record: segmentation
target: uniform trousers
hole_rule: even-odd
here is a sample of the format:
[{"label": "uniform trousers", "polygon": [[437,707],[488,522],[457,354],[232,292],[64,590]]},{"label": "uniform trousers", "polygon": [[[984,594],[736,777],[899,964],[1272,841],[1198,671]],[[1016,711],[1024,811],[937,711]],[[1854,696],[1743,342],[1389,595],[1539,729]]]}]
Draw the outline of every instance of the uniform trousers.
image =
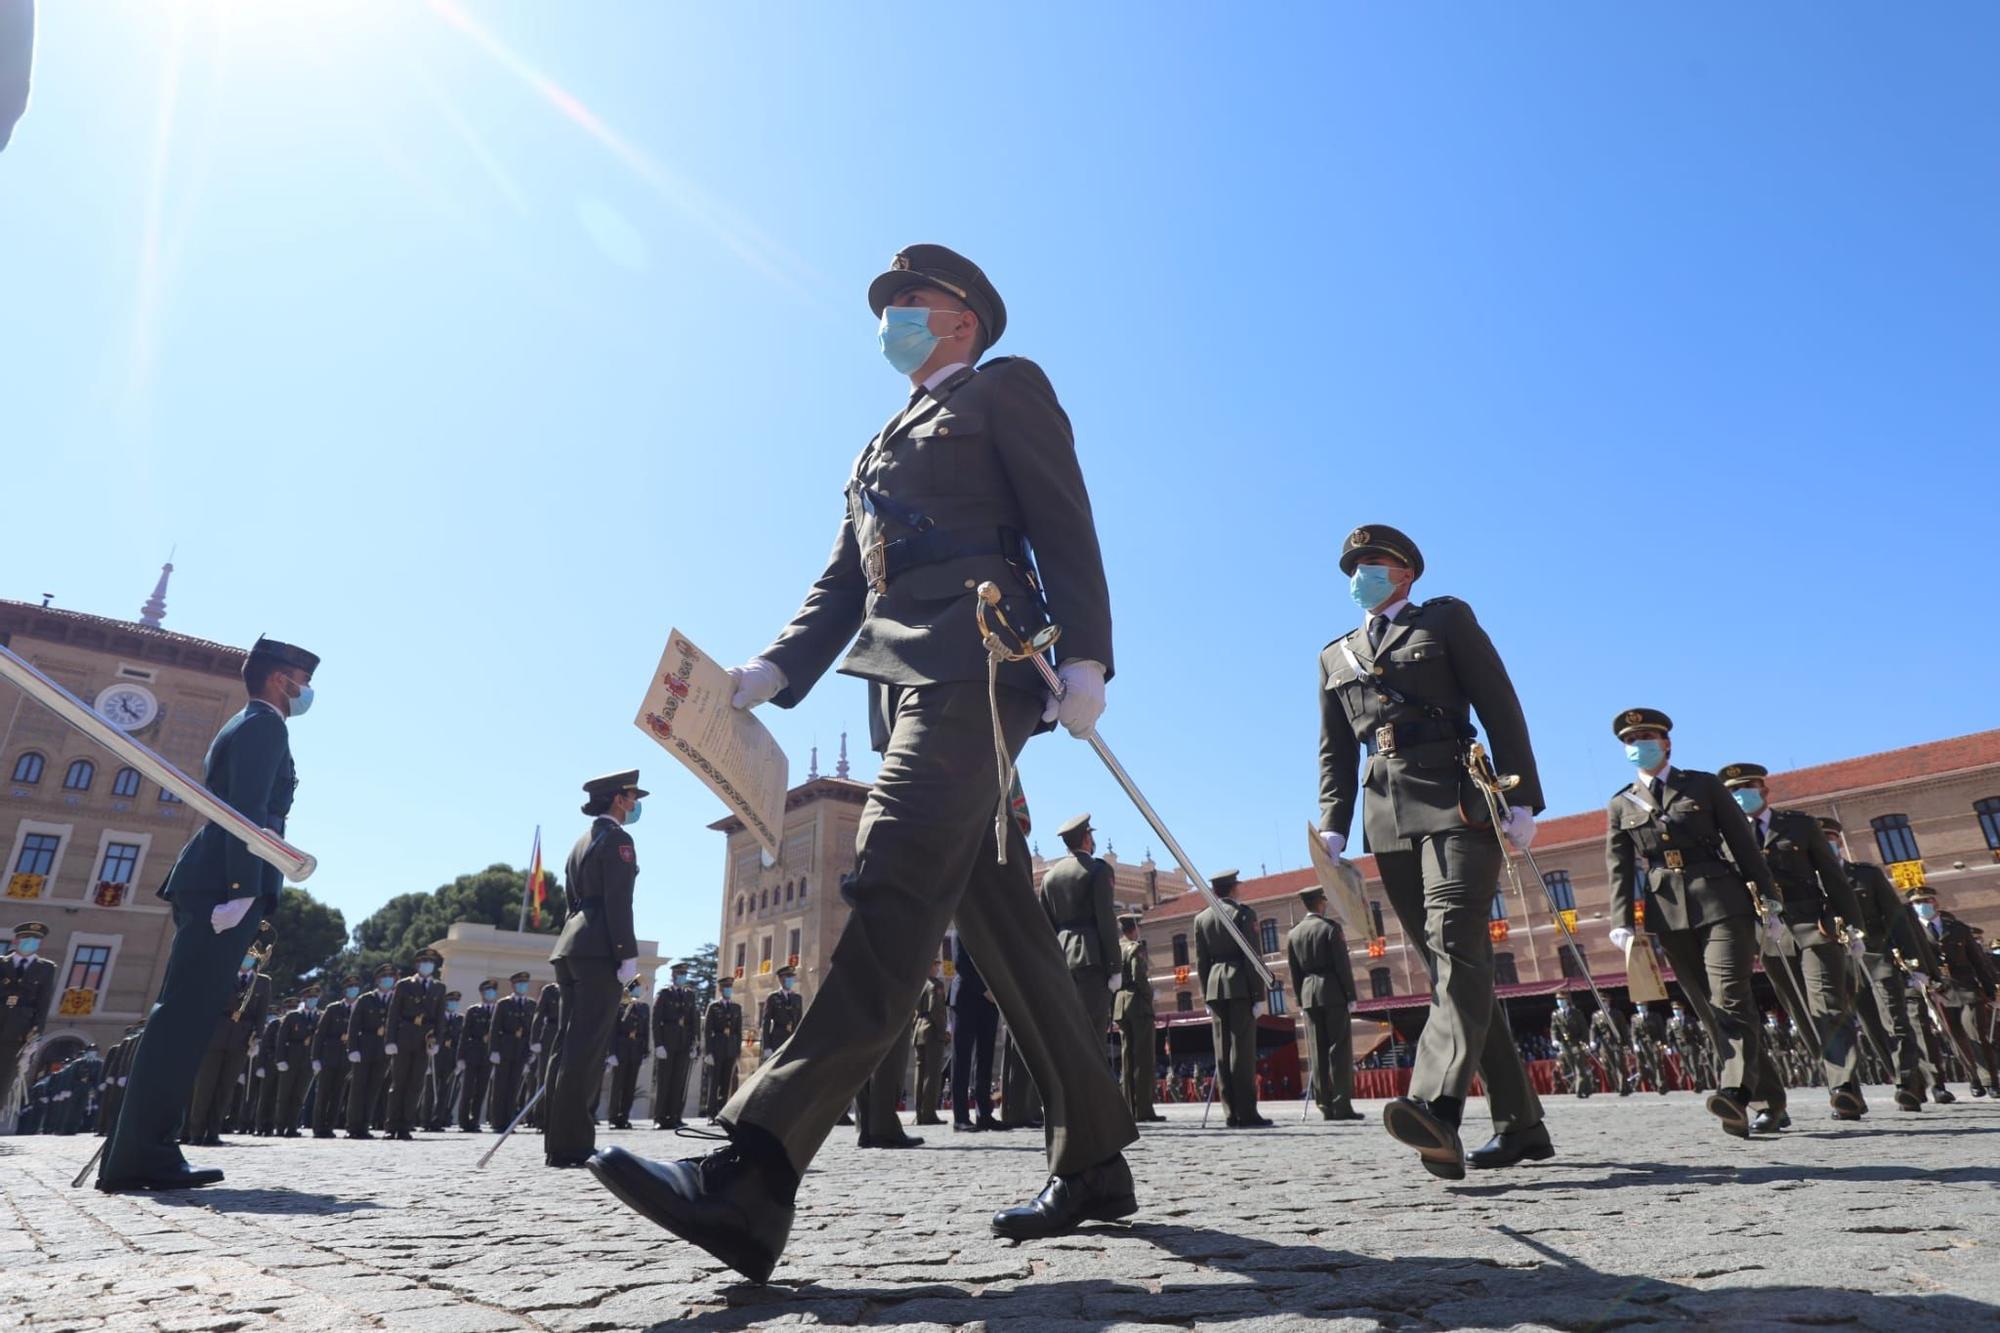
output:
[{"label": "uniform trousers", "polygon": [[595,1145],[594,1109],[617,1019],[621,988],[617,981],[618,959],[565,957],[553,961],[562,992],[561,1028],[557,1043],[561,1052],[553,1071],[554,1080],[544,1100],[544,1148],[548,1161],[571,1160],[589,1156]]},{"label": "uniform trousers", "polygon": [[1245,1121],[1257,1118],[1255,1001],[1247,997],[1211,999],[1207,1001],[1215,1053],[1216,1095],[1231,1120]]},{"label": "uniform trousers", "polygon": [[1156,1079],[1153,1013],[1135,1008],[1120,1022],[1121,1042],[1120,1084],[1128,1110],[1136,1121],[1148,1120],[1155,1114],[1153,1102]]},{"label": "uniform trousers", "polygon": [[[1130,1117],[1105,1074],[1102,1038],[1091,1034],[1055,938],[1033,896],[1029,850],[1015,823],[1005,820],[1007,863],[998,865],[994,814],[999,798],[986,684],[983,680],[901,688],[890,698],[886,748],[859,825],[856,866],[840,889],[851,910],[818,993],[786,1047],[751,1077],[721,1113],[725,1123],[755,1125],[777,1138],[802,1175],[846,1105],[907,1024],[941,939],[953,920],[1010,1025],[1046,1102],[1050,1171],[1070,1175],[1108,1160],[1137,1136]],[[998,692],[1002,735],[1016,754],[1039,722],[1041,696],[1002,687]]]},{"label": "uniform trousers", "polygon": [[688,1040],[669,1035],[665,1057],[656,1057],[654,1068],[654,1097],[652,1109],[655,1124],[663,1129],[683,1123],[690,1070],[693,1064],[692,1050]]},{"label": "uniform trousers", "polygon": [[941,1124],[938,1109],[942,1099],[946,1057],[951,1048],[947,1034],[941,1031],[932,1038],[917,1044],[915,1050],[916,1072],[914,1096],[916,1124]]},{"label": "uniform trousers", "polygon": [[1388,849],[1374,849],[1384,889],[1407,937],[1418,941],[1431,979],[1431,1007],[1418,1046],[1408,1095],[1430,1102],[1440,1097],[1463,1100],[1476,1073],[1483,1079],[1494,1130],[1501,1133],[1530,1128],[1543,1120],[1542,1107],[1528,1077],[1503,1008],[1495,997],[1492,940],[1488,929],[1494,891],[1503,870],[1501,850],[1491,830],[1462,828],[1413,838]]},{"label": "uniform trousers", "polygon": [[380,1125],[378,1106],[387,1081],[390,1061],[386,1055],[371,1058],[364,1051],[359,1061],[349,1060],[347,1119],[346,1130],[351,1135],[367,1132]]},{"label": "uniform trousers", "polygon": [[432,1059],[423,1040],[419,1038],[398,1044],[397,1053],[389,1059],[389,1100],[385,1123],[388,1130],[397,1133],[413,1131],[418,1121],[425,1092],[426,1078],[432,1067]]},{"label": "uniform trousers", "polygon": [[1856,1005],[1857,1015],[1873,1042],[1886,1054],[1897,1086],[1921,1093],[1925,1085],[1924,1064],[1921,1042],[1912,1028],[1906,1002],[1904,976],[1887,955],[1865,954]]},{"label": "uniform trousers", "polygon": [[1750,986],[1760,930],[1754,915],[1725,917],[1689,930],[1659,932],[1657,936],[1678,981],[1709,1036],[1719,1068],[1718,1088],[1739,1090],[1748,1101],[1761,1102],[1774,1112],[1783,1110],[1787,1100],[1786,1088],[1763,1044],[1763,1032]]},{"label": "uniform trousers", "polygon": [[479,1129],[489,1085],[492,1068],[488,1052],[461,1050],[464,1069],[457,1074],[457,1121],[462,1131],[473,1132]]},{"label": "uniform trousers", "polygon": [[857,1142],[865,1146],[872,1142],[894,1141],[906,1134],[897,1111],[904,1075],[908,1067],[912,1030],[913,1025],[906,1027],[890,1045],[881,1062],[856,1093]]},{"label": "uniform trousers", "polygon": [[951,1094],[955,1121],[969,1121],[975,1108],[980,1119],[990,1118],[995,1042],[998,1025],[998,1011],[992,1004],[960,1006],[955,1015],[951,1077]]},{"label": "uniform trousers", "polygon": [[314,1134],[322,1137],[333,1132],[341,1116],[341,1108],[345,1105],[346,1086],[350,1067],[342,1057],[336,1057],[332,1062],[323,1062],[317,1076],[312,1122]]},{"label": "uniform trousers", "polygon": [[1351,1026],[1346,1005],[1307,1007],[1303,1011],[1311,1059],[1311,1091],[1315,1103],[1324,1114],[1352,1113],[1353,1068]]},{"label": "uniform trousers", "polygon": [[526,1057],[527,1053],[523,1047],[520,1054],[512,1056],[504,1054],[497,1064],[492,1062],[489,1054],[490,1085],[488,1122],[497,1130],[504,1130],[510,1126],[518,1113],[521,1105],[521,1093],[528,1065]]}]

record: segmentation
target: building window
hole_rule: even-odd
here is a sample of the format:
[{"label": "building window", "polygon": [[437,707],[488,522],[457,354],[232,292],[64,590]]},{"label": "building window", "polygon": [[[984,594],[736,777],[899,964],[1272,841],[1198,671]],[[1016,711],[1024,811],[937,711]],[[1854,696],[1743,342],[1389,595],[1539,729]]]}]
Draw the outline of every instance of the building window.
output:
[{"label": "building window", "polygon": [[1191,1012],[1193,1008],[1192,994],[1187,991],[1178,991],[1176,997],[1176,1010],[1183,1013]]},{"label": "building window", "polygon": [[79,945],[75,953],[66,984],[69,989],[86,989],[94,991],[100,989],[112,955],[111,947],[103,945]]},{"label": "building window", "polygon": [[1875,834],[1881,859],[1886,865],[1921,860],[1921,855],[1906,814],[1890,814],[1871,819],[1870,824]]},{"label": "building window", "polygon": [[795,886],[793,882],[789,881],[785,884],[784,895],[784,899],[786,903],[790,903],[794,900]]},{"label": "building window", "polygon": [[141,850],[140,845],[109,841],[106,846],[103,863],[98,878],[99,882],[130,884],[134,878]]},{"label": "building window", "polygon": [[1393,985],[1390,969],[1386,967],[1370,968],[1369,975],[1371,994],[1374,998],[1385,998],[1393,995]]},{"label": "building window", "polygon": [[159,800],[161,804],[170,805],[183,803],[178,796],[163,786],[160,791]]},{"label": "building window", "polygon": [[1504,891],[1496,889],[1489,915],[1489,920],[1503,922],[1508,919],[1508,911],[1505,900]]},{"label": "building window", "polygon": [[801,948],[801,931],[797,928],[793,928],[789,931],[788,942],[788,959],[793,959],[799,957]]},{"label": "building window", "polygon": [[63,783],[64,790],[89,791],[94,781],[95,765],[87,759],[79,759],[72,762],[67,769]]},{"label": "building window", "polygon": [[1576,907],[1575,896],[1568,871],[1559,869],[1545,873],[1543,877],[1557,910],[1564,911],[1574,911]]},{"label": "building window", "polygon": [[120,769],[115,776],[112,791],[114,796],[128,798],[137,796],[140,788],[140,775],[136,769],[126,767]]},{"label": "building window", "polygon": [[15,783],[35,784],[40,782],[46,765],[44,757],[38,753],[31,751],[24,753],[19,757],[13,770],[12,779]]},{"label": "building window", "polygon": [[1274,1015],[1280,1015],[1286,1013],[1284,993],[1282,985],[1272,987],[1268,993],[1267,1012]]},{"label": "building window", "polygon": [[1562,973],[1565,978],[1578,978],[1583,975],[1579,970],[1576,956],[1577,950],[1566,947],[1562,947],[1557,950]]},{"label": "building window", "polygon": [[1260,948],[1264,954],[1273,954],[1279,951],[1278,930],[1277,920],[1267,918],[1260,923]]},{"label": "building window", "polygon": [[1381,900],[1372,900],[1369,905],[1374,937],[1379,938],[1386,938],[1386,931]]},{"label": "building window", "polygon": [[801,878],[798,882],[798,898],[802,901],[806,898],[808,891],[808,882],[805,878]]},{"label": "building window", "polygon": [[21,853],[14,868],[15,873],[46,876],[51,873],[55,859],[61,845],[61,839],[58,835],[31,833],[24,836]]},{"label": "building window", "polygon": [[1177,934],[1172,937],[1172,961],[1174,966],[1178,967],[1190,965],[1188,939],[1185,934]]},{"label": "building window", "polygon": [[768,971],[772,958],[773,938],[769,933],[762,937],[760,948],[760,971]]},{"label": "building window", "polygon": [[745,942],[738,942],[735,947],[734,954],[734,971],[740,973],[744,971],[747,945]]},{"label": "building window", "polygon": [[1493,960],[1495,985],[1518,985],[1518,975],[1514,955],[1510,952],[1497,952]]},{"label": "building window", "polygon": [[1984,838],[1989,849],[2000,851],[2000,797],[1990,797],[1975,801],[1974,806]]}]

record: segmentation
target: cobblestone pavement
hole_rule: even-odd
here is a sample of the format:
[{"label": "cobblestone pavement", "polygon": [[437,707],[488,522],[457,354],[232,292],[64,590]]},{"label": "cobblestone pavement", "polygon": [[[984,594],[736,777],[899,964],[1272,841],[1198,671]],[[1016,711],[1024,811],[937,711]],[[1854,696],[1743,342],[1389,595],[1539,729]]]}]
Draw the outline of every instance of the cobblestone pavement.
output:
[{"label": "cobblestone pavement", "polygon": [[[542,1170],[535,1136],[519,1135],[486,1172],[471,1169],[492,1136],[430,1135],[415,1144],[247,1140],[192,1155],[229,1171],[223,1187],[161,1196],[110,1196],[68,1186],[96,1139],[0,1139],[0,1326],[185,1330],[407,1328],[428,1333],[676,1327],[725,1330],[791,1325],[1001,1329],[1608,1328],[1649,1324],[1959,1329],[2000,1324],[2000,1104],[1980,1100],[1899,1116],[1878,1089],[1863,1124],[1831,1124],[1816,1092],[1796,1096],[1797,1128],[1775,1143],[1726,1139],[1688,1094],[1550,1101],[1556,1160],[1451,1185],[1429,1179],[1380,1129],[1375,1105],[1364,1123],[1299,1122],[1297,1105],[1267,1106],[1280,1126],[1262,1133],[1199,1129],[1199,1108],[1173,1108],[1131,1153],[1143,1210],[1130,1226],[1099,1226],[1059,1241],[1012,1245],[987,1232],[990,1211],[1033,1194],[1043,1179],[1038,1134],[928,1135],[915,1152],[860,1152],[841,1129],[804,1185],[790,1249],[771,1286],[753,1287],[624,1209],[585,1173]],[[684,1155],[702,1146],[646,1129],[603,1136],[651,1155]]]}]

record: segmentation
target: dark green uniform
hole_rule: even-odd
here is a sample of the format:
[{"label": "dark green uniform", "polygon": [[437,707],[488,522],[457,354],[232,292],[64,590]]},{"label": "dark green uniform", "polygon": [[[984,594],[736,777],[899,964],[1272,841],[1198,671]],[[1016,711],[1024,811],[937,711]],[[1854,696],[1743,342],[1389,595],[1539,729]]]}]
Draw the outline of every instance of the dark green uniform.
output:
[{"label": "dark green uniform", "polygon": [[[377,1124],[377,1109],[387,1083],[390,1059],[386,1049],[389,1039],[389,998],[392,987],[383,987],[379,976],[375,988],[363,992],[354,1002],[348,1026],[347,1057],[349,1068],[346,1128],[349,1138],[369,1138]],[[387,977],[393,983],[393,973]]]},{"label": "dark green uniform", "polygon": [[548,1100],[546,1095],[539,1101],[529,1103],[538,1089],[552,1088],[555,1063],[559,1060],[563,997],[559,982],[543,985],[538,995],[529,1032],[529,1055],[519,1095],[520,1104],[527,1108],[525,1124],[539,1130],[545,1122]]},{"label": "dark green uniform", "polygon": [[1128,938],[1120,940],[1120,988],[1114,998],[1112,1017],[1121,1034],[1120,1080],[1126,1103],[1135,1122],[1146,1122],[1160,1118],[1153,1105],[1156,1080],[1156,1015],[1147,955],[1143,940]]},{"label": "dark green uniform", "polygon": [[1323,913],[1323,904],[1313,908],[1287,935],[1286,954],[1293,992],[1304,1020],[1310,1055],[1310,1089],[1324,1119],[1348,1118],[1354,1114],[1352,1103],[1353,1069],[1350,1011],[1358,997],[1348,947],[1341,926]]},{"label": "dark green uniform", "polygon": [[794,991],[787,991],[781,987],[766,996],[760,1009],[759,1038],[762,1060],[768,1060],[790,1037],[797,1028],[803,1013],[803,999]]},{"label": "dark green uniform", "polygon": [[[275,1067],[283,1015],[269,1014],[261,1035],[253,1046],[250,1063],[255,1089],[255,1107],[254,1132],[259,1136],[271,1136],[275,1131],[278,1073]],[[246,1108],[243,1119],[250,1120],[250,1114]]]},{"label": "dark green uniform", "polygon": [[1043,908],[1053,928],[1094,1037],[1101,1046],[1110,1018],[1112,996],[1110,985],[1118,970],[1120,937],[1117,925],[1113,871],[1106,861],[1080,850],[1073,851],[1049,865],[1044,875],[1041,893]]},{"label": "dark green uniform", "polygon": [[1630,1065],[1630,1050],[1621,1019],[1608,1010],[1600,1009],[1592,1014],[1590,1022],[1591,1044],[1599,1062],[1612,1079],[1620,1096],[1628,1096],[1634,1089],[1634,1081]]},{"label": "dark green uniform", "polygon": [[913,1034],[915,1062],[914,1118],[916,1124],[942,1124],[937,1111],[942,1098],[945,1065],[950,1046],[949,983],[940,976],[928,979],[919,995]]},{"label": "dark green uniform", "polygon": [[[1520,778],[1506,799],[1537,813],[1545,808],[1527,724],[1504,664],[1468,604],[1443,596],[1420,604],[1408,601],[1381,625],[1375,617],[1323,649],[1319,659],[1321,716],[1320,829],[1346,835],[1361,803],[1363,828],[1386,894],[1408,938],[1418,943],[1432,979],[1432,1001],[1416,1054],[1408,1096],[1433,1105],[1442,1097],[1455,1118],[1476,1072],[1483,1080],[1495,1130],[1502,1135],[1540,1125],[1543,1111],[1528,1078],[1503,1008],[1495,998],[1489,915],[1503,866],[1501,849],[1463,761],[1476,712],[1497,770]],[[1402,535],[1378,526],[1349,534],[1341,568],[1361,552],[1387,551],[1422,573],[1421,557]]]},{"label": "dark green uniform", "polygon": [[915,1019],[912,1015],[885,1053],[881,1063],[856,1093],[857,1144],[861,1147],[885,1147],[909,1139],[898,1114],[904,1076],[909,1067],[911,1038]]},{"label": "dark green uniform", "polygon": [[1913,1030],[1906,1002],[1905,975],[1893,960],[1897,952],[1920,968],[1930,953],[1918,919],[1878,865],[1843,861],[1843,869],[1855,893],[1859,913],[1851,924],[1866,934],[1862,962],[1863,982],[1858,996],[1857,1013],[1874,1041],[1888,1053],[1901,1105],[1912,1110],[1920,1106],[1926,1091],[1925,1062],[1920,1034]]},{"label": "dark green uniform", "polygon": [[444,1014],[431,1055],[431,1072],[426,1084],[422,1110],[422,1124],[430,1132],[443,1132],[450,1115],[458,1069],[462,1063],[460,1048],[466,1017],[458,1008],[460,998],[457,992],[447,992]]},{"label": "dark green uniform", "polygon": [[730,1095],[736,1089],[737,1063],[741,1054],[743,1035],[742,1007],[732,999],[718,998],[709,1003],[703,1015],[702,1034],[704,1080],[701,1107],[702,1115],[713,1117],[721,1113]]},{"label": "dark green uniform", "polygon": [[[520,1108],[532,1056],[531,1041],[536,1003],[523,994],[510,993],[497,1000],[491,1031],[489,1063],[492,1073],[488,1121],[497,1130],[504,1130],[511,1125]],[[526,984],[525,976],[510,984]]]},{"label": "dark green uniform", "polygon": [[[1199,912],[1193,924],[1197,975],[1201,979],[1204,1000],[1210,1014],[1215,1058],[1216,1094],[1226,1111],[1226,1124],[1233,1128],[1266,1124],[1257,1107],[1255,1006],[1264,1001],[1261,981],[1251,963],[1227,931],[1215,906]],[[1256,936],[1255,913],[1246,905],[1231,901],[1224,904],[1245,940]],[[1224,872],[1211,881],[1219,893],[1234,886],[1235,872]]]},{"label": "dark green uniform", "polygon": [[[149,1036],[136,1053],[118,1122],[99,1167],[98,1188],[112,1190],[182,1175],[189,1169],[175,1142],[215,1024],[231,998],[242,958],[257,937],[262,920],[275,912],[283,877],[278,868],[252,855],[247,846],[213,823],[204,823],[183,849],[160,892],[172,907],[175,929],[160,995],[146,1023]],[[283,834],[297,784],[284,717],[272,704],[254,699],[219,730],[205,758],[203,786],[255,825]],[[319,659],[297,648],[261,639],[251,652],[251,665],[267,663],[311,673]],[[252,900],[238,924],[218,934],[212,927],[213,909],[246,896]]]},{"label": "dark green uniform", "polygon": [[272,987],[271,978],[261,973],[238,971],[236,987],[220,1007],[210,1031],[190,1097],[182,1142],[212,1144],[218,1141],[233,1092],[249,1065],[249,1047],[266,1022]]},{"label": "dark green uniform", "polygon": [[409,1139],[419,1119],[427,1080],[432,1070],[433,1048],[443,1023],[445,986],[435,975],[426,977],[415,972],[398,980],[390,995],[386,1022],[389,1039],[385,1051],[389,1058],[390,1097],[386,1126],[393,1138]]},{"label": "dark green uniform", "polygon": [[653,1115],[656,1126],[664,1129],[682,1125],[690,1073],[695,1064],[694,1053],[701,1006],[693,987],[677,983],[661,988],[654,997],[651,1015],[655,1063],[654,1074]]},{"label": "dark green uniform", "polygon": [[495,1003],[482,1000],[465,1009],[457,1056],[456,1118],[462,1132],[479,1132],[492,1070],[490,1041],[497,1005],[497,995]]},{"label": "dark green uniform", "polygon": [[314,1138],[331,1138],[342,1119],[350,1070],[347,1054],[353,1002],[343,994],[326,1005],[315,1024],[312,1045],[315,1082],[313,1117]]},{"label": "dark green uniform", "polygon": [[1934,977],[1946,1020],[1956,1039],[1951,1048],[1962,1062],[1968,1052],[1975,1063],[1968,1071],[1968,1080],[1975,1096],[1988,1087],[2000,1094],[2000,1063],[1993,1043],[1988,1041],[1984,1007],[1995,1002],[1998,980],[1991,960],[1976,942],[1969,927],[1952,914],[1939,908],[1926,930],[1934,946],[1941,969]]},{"label": "dark green uniform", "polygon": [[277,1097],[274,1118],[275,1131],[282,1137],[297,1137],[305,1093],[314,1076],[311,1064],[314,1032],[318,1017],[317,1004],[310,1008],[303,1002],[284,1017],[279,1026],[275,1052],[267,1052],[277,1079]]},{"label": "dark green uniform", "polygon": [[649,1005],[635,995],[629,995],[619,1008],[613,1034],[611,1053],[616,1062],[612,1069],[608,1121],[613,1128],[631,1129],[630,1115],[639,1082],[648,1054],[650,1019]]},{"label": "dark green uniform", "polygon": [[[551,1164],[585,1160],[595,1148],[593,1112],[618,1019],[622,988],[618,976],[621,964],[638,957],[632,904],[639,870],[633,839],[616,818],[599,813],[570,851],[564,889],[569,916],[551,958],[562,989],[561,1057],[546,1109],[545,1153]],[[636,770],[585,783],[595,802],[623,792],[638,795]]]}]

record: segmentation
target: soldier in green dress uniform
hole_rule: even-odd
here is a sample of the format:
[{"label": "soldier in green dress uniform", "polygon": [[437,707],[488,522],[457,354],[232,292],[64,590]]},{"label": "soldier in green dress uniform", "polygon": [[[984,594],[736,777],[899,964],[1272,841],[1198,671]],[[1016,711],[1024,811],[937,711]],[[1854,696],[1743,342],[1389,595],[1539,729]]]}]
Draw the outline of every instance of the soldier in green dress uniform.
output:
[{"label": "soldier in green dress uniform", "polygon": [[1120,947],[1120,987],[1114,999],[1112,1018],[1121,1032],[1121,1087],[1134,1122],[1158,1122],[1166,1119],[1153,1108],[1156,1083],[1156,1017],[1147,946],[1139,932],[1140,916],[1126,913],[1118,918],[1122,937]]},{"label": "soldier in green dress uniform", "polygon": [[378,1108],[387,1086],[391,1057],[387,1048],[390,1043],[389,1006],[399,971],[393,963],[383,962],[374,971],[374,987],[362,993],[353,1003],[348,1027],[347,1060],[350,1066],[348,1082],[347,1136],[351,1139],[373,1139],[372,1130],[378,1126]]},{"label": "soldier in green dress uniform", "polygon": [[1287,962],[1294,994],[1305,1024],[1310,1053],[1310,1091],[1325,1121],[1362,1120],[1352,1106],[1353,1066],[1350,1016],[1358,1001],[1350,953],[1341,926],[1326,914],[1327,901],[1325,892],[1315,884],[1298,893],[1307,914],[1289,932],[1286,944]]},{"label": "soldier in green dress uniform", "polygon": [[1916,915],[1879,866],[1854,861],[1846,855],[1842,824],[1830,816],[1818,821],[1853,890],[1859,911],[1850,926],[1862,933],[1863,944],[1856,1012],[1874,1042],[1888,1054],[1898,1108],[1905,1112],[1920,1112],[1926,1099],[1926,1066],[1920,1032],[1913,1030],[1906,1002],[1906,975],[1893,959],[1898,952],[1920,969],[1930,957],[1929,945]]},{"label": "soldier in green dress uniform", "polygon": [[1095,855],[1095,837],[1087,812],[1064,823],[1058,831],[1069,853],[1047,866],[1041,889],[1042,906],[1055,932],[1093,1034],[1101,1041],[1111,1018],[1112,995],[1122,984],[1118,972],[1119,948],[1112,866]]},{"label": "soldier in green dress uniform", "polygon": [[397,980],[388,997],[384,1051],[388,1059],[389,1100],[386,1127],[390,1139],[413,1141],[439,1032],[444,1021],[445,987],[435,974],[443,959],[435,948],[426,947],[416,952],[412,973]]}]

